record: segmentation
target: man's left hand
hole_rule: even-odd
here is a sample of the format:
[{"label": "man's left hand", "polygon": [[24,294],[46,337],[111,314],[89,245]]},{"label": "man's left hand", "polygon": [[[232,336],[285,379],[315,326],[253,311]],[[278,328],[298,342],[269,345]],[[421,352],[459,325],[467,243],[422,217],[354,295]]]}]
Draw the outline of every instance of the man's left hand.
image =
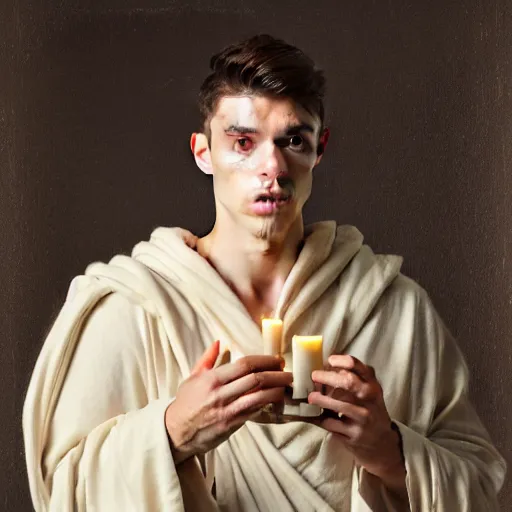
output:
[{"label": "man's left hand", "polygon": [[353,455],[356,463],[372,474],[380,478],[390,489],[401,494],[405,491],[405,468],[400,448],[400,434],[391,428],[392,423],[384,402],[382,387],[377,380],[374,369],[364,364],[356,358],[349,355],[333,355],[328,358],[329,367],[321,371],[314,371],[312,375],[313,381],[324,386],[325,392],[315,391],[309,394],[308,401],[334,413],[332,416],[321,420],[320,426],[337,435]]}]

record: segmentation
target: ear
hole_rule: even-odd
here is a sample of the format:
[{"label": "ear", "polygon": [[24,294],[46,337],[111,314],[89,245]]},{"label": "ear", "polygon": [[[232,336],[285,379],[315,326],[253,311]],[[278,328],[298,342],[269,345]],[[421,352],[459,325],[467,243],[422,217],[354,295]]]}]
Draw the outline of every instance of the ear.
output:
[{"label": "ear", "polygon": [[211,159],[207,136],[202,133],[193,133],[190,140],[190,144],[191,150],[194,156],[197,166],[206,174],[213,174]]},{"label": "ear", "polygon": [[325,127],[322,133],[319,138],[319,142],[317,148],[317,158],[315,164],[316,167],[320,162],[326,149],[330,134],[330,129]]}]

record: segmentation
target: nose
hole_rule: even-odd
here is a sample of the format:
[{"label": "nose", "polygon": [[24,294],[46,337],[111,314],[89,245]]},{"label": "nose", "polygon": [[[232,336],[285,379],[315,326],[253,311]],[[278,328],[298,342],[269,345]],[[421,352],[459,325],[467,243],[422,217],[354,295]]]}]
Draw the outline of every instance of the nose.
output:
[{"label": "nose", "polygon": [[287,168],[286,161],[282,153],[282,150],[276,144],[272,143],[269,147],[267,152],[265,152],[264,159],[261,166],[259,166],[259,176],[262,181],[274,181],[279,176],[287,173]]}]

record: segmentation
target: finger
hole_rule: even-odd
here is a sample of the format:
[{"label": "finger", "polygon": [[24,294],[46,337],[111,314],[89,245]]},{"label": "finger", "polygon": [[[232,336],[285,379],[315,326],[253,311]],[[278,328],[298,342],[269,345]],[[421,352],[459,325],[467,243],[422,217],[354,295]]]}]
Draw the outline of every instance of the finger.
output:
[{"label": "finger", "polygon": [[207,349],[196,363],[191,371],[191,375],[195,375],[200,373],[205,370],[211,369],[214,365],[217,358],[219,354],[220,348],[220,341],[216,340],[211,346],[207,348]]},{"label": "finger", "polygon": [[315,388],[315,391],[320,391],[324,395],[329,396],[339,401],[343,401],[351,403],[355,403],[362,402],[356,396],[355,394],[349,391],[342,389],[329,386],[322,385],[323,389],[319,390]]},{"label": "finger", "polygon": [[333,355],[329,356],[328,361],[329,365],[334,368],[338,369],[342,369],[354,372],[361,378],[367,381],[375,379],[375,371],[373,367],[366,365],[354,356],[348,355],[342,354],[344,355]]},{"label": "finger", "polygon": [[262,407],[269,404],[281,402],[284,398],[284,388],[280,387],[274,388],[264,389],[240,396],[224,408],[224,414],[229,418],[245,413],[249,409],[256,407]]},{"label": "finger", "polygon": [[218,385],[222,385],[232,381],[250,373],[255,373],[265,371],[277,371],[281,370],[282,364],[282,358],[274,356],[255,355],[253,356],[247,356],[236,361],[236,362],[224,365],[214,370]]},{"label": "finger", "polygon": [[366,382],[362,380],[359,376],[352,372],[344,370],[338,371],[317,370],[312,373],[312,377],[313,381],[322,384],[351,393],[359,400],[366,400],[372,398],[372,387]]},{"label": "finger", "polygon": [[370,413],[368,409],[351,403],[340,401],[317,392],[311,392],[308,397],[308,403],[315,404],[322,408],[330,410],[335,412],[339,415],[349,418],[359,424],[364,425],[368,423]]},{"label": "finger", "polygon": [[216,398],[221,403],[228,403],[233,400],[246,393],[259,389],[290,386],[294,378],[291,372],[274,371],[272,372],[265,372],[251,373],[222,386],[216,389]]},{"label": "finger", "polygon": [[335,433],[341,436],[344,441],[350,443],[352,439],[352,429],[350,424],[346,422],[336,419],[328,418],[321,421],[319,425],[326,430],[330,432]]}]

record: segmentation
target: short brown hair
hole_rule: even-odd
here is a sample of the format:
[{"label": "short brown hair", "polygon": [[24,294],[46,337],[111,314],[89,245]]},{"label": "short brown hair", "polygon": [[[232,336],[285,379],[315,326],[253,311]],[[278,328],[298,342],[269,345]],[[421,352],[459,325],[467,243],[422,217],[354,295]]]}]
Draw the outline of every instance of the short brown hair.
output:
[{"label": "short brown hair", "polygon": [[210,140],[210,123],[221,97],[231,95],[257,94],[291,98],[313,115],[317,115],[323,126],[324,118],[324,108],[325,80],[323,72],[315,67],[314,62],[299,49],[269,35],[257,35],[240,43],[229,46],[211,58],[210,65],[213,72],[206,78],[201,87],[199,95],[199,105],[201,120],[201,128]]}]

